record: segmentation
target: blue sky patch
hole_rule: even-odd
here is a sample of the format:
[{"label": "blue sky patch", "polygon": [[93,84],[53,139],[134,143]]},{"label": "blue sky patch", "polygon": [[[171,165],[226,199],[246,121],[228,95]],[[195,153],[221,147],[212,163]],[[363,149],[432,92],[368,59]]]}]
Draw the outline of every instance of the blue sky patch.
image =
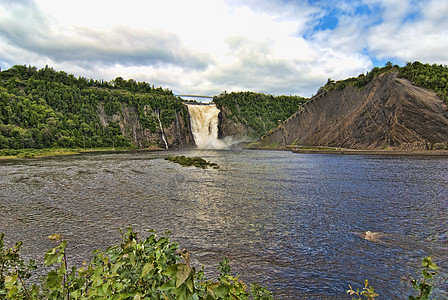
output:
[{"label": "blue sky patch", "polygon": [[314,28],[315,31],[332,30],[336,28],[338,24],[339,21],[336,15],[336,13],[330,12],[330,13],[326,15],[322,18],[319,21],[318,26],[317,24]]}]

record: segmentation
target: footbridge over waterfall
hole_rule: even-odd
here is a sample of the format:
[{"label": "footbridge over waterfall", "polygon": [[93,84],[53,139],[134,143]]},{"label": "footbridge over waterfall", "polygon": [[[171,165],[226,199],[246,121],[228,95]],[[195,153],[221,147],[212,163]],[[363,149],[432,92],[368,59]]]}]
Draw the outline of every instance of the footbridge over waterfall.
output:
[{"label": "footbridge over waterfall", "polygon": [[201,102],[212,102],[214,96],[204,95],[184,94],[177,94],[176,97],[179,97],[185,100],[193,100]]}]

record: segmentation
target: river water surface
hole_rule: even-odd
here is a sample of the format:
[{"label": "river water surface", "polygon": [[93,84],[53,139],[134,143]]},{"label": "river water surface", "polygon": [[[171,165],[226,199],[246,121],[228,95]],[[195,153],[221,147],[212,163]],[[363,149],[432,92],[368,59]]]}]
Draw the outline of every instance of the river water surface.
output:
[{"label": "river water surface", "polygon": [[[448,299],[448,158],[409,156],[359,156],[299,154],[265,151],[211,151],[191,150],[174,152],[146,152],[100,153],[26,160],[0,161],[0,231],[5,232],[7,242],[24,241],[24,257],[43,260],[43,254],[54,245],[45,237],[53,233],[61,233],[69,240],[68,249],[69,260],[73,263],[89,260],[91,251],[119,243],[121,233],[116,229],[132,226],[141,233],[154,227],[159,233],[168,230],[181,247],[190,250],[194,263],[210,270],[208,277],[216,276],[215,270],[223,256],[230,257],[232,270],[246,282],[257,281],[268,286],[281,299],[351,299],[346,293],[349,284],[361,288],[366,278],[383,299],[404,299],[413,292],[409,283],[410,277],[418,277],[422,257],[430,255],[442,269],[436,278],[436,297]],[[184,167],[162,159],[167,155],[200,156],[222,166],[219,170]],[[377,233],[372,241],[363,239],[362,234],[368,230]]]}]

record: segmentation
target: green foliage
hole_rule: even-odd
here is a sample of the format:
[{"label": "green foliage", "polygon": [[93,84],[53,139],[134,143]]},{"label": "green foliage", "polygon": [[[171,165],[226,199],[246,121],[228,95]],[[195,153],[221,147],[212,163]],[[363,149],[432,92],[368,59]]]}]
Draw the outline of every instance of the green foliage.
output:
[{"label": "green foliage", "polygon": [[415,85],[429,89],[435,91],[448,105],[448,67],[445,65],[427,64],[423,64],[419,62],[415,62],[411,63],[407,63],[405,67],[400,68],[399,76],[406,78],[412,81]]},{"label": "green foliage", "polygon": [[[203,269],[198,271],[191,265],[188,251],[178,249],[178,244],[170,241],[167,236],[157,237],[154,231],[149,231],[149,236],[142,240],[138,236],[131,228],[127,228],[122,234],[122,241],[120,245],[109,247],[105,252],[95,251],[91,262],[79,268],[75,266],[68,267],[66,252],[67,241],[63,240],[62,236],[55,234],[49,238],[59,243],[45,254],[45,265],[56,267],[45,276],[44,286],[41,291],[35,284],[31,290],[27,290],[23,282],[24,274],[19,272],[23,267],[19,262],[18,250],[14,250],[14,257],[7,251],[1,251],[2,273],[0,295],[6,299],[141,299],[264,299],[273,299],[272,294],[265,288],[255,284],[249,290],[245,284],[236,277],[230,275],[227,258],[220,265],[221,275],[215,280],[209,280],[205,278]],[[8,268],[4,272],[4,265]]]},{"label": "green foliage", "polygon": [[16,66],[0,72],[0,149],[37,149],[58,147],[83,148],[114,147],[130,147],[130,141],[126,139],[116,123],[105,125],[101,122],[99,112],[102,107],[106,116],[121,115],[123,105],[135,109],[138,113],[140,121],[143,127],[155,132],[159,125],[153,111],[160,111],[162,126],[168,126],[176,120],[176,113],[183,117],[186,121],[188,112],[180,100],[175,97],[170,90],[155,88],[144,82],[137,82],[131,79],[125,80],[119,77],[110,82],[87,79],[82,77],[76,78],[72,75],[64,72],[59,72],[47,67],[38,71],[36,67]]},{"label": "green foliage", "polygon": [[183,166],[194,166],[199,168],[206,169],[207,167],[211,167],[214,169],[219,169],[219,165],[215,163],[212,163],[203,159],[199,157],[195,157],[175,156],[169,156],[164,158],[166,159],[164,160],[168,160],[179,164]]},{"label": "green foliage", "polygon": [[343,80],[335,81],[329,78],[325,85],[319,89],[317,94],[323,93],[332,90],[336,89],[337,90],[341,90],[348,86],[353,86],[359,88],[363,88],[375,78],[381,74],[394,72],[398,72],[401,68],[397,65],[393,65],[390,61],[382,68],[375,67],[365,75],[361,73],[358,77],[354,77]]},{"label": "green foliage", "polygon": [[[438,266],[432,261],[431,257],[424,257],[422,263],[423,268],[422,273],[423,279],[419,280],[411,279],[411,284],[414,289],[419,292],[419,296],[409,296],[409,300],[428,300],[430,295],[433,288],[433,286],[426,281],[432,279],[436,274],[436,272],[430,270],[439,270]],[[366,278],[364,289],[360,292],[358,288],[355,292],[349,284],[349,290],[346,292],[351,295],[354,295],[358,298],[351,298],[354,300],[364,300],[363,296],[367,300],[373,300],[380,295],[375,292],[374,288],[368,285],[368,281]]]},{"label": "green foliage", "polygon": [[375,78],[381,74],[394,72],[398,72],[398,76],[405,78],[413,82],[417,86],[433,90],[435,92],[448,104],[448,68],[446,65],[428,64],[423,64],[417,61],[412,63],[408,62],[405,67],[400,67],[389,62],[382,68],[375,67],[365,75],[361,74],[357,77],[349,78],[344,80],[336,81],[329,79],[325,85],[319,89],[318,94],[321,93],[327,92],[334,89],[340,90],[348,86],[353,86],[359,88],[363,88]]},{"label": "green foliage", "polygon": [[37,295],[38,291],[37,286],[33,285],[29,290],[24,283],[24,281],[32,276],[30,272],[36,269],[36,265],[34,259],[26,263],[20,258],[20,254],[22,243],[18,242],[11,248],[5,248],[4,241],[4,233],[0,233],[0,298],[13,299],[30,299],[32,295]]},{"label": "green foliage", "polygon": [[433,286],[430,284],[426,281],[432,279],[436,274],[436,272],[430,270],[438,270],[438,266],[434,263],[432,261],[431,257],[425,257],[422,262],[423,267],[422,272],[423,279],[419,280],[413,279],[411,282],[412,286],[415,290],[419,292],[419,296],[409,296],[409,300],[425,300],[429,299],[429,294],[430,296]]},{"label": "green foliage", "polygon": [[307,99],[296,96],[275,96],[258,93],[248,92],[233,93],[223,93],[218,96],[214,97],[213,101],[221,110],[224,106],[229,109],[231,114],[227,116],[235,122],[239,122],[253,129],[258,137],[260,137],[271,129],[275,127],[281,122],[285,120],[298,110],[299,106],[305,103]]},{"label": "green foliage", "polygon": [[[219,276],[214,280],[207,279],[204,274],[204,268],[198,271],[190,263],[189,252],[184,249],[180,251],[177,243],[169,240],[167,233],[159,238],[153,230],[148,231],[149,235],[142,240],[132,228],[121,230],[122,240],[120,244],[108,248],[105,252],[95,251],[91,263],[84,263],[82,267],[69,266],[66,253],[67,240],[57,233],[48,237],[58,244],[44,255],[44,265],[55,267],[45,275],[43,286],[33,285],[29,288],[25,282],[36,268],[34,260],[26,264],[20,257],[21,242],[17,242],[13,248],[4,248],[4,234],[0,233],[0,299],[7,299],[161,299],[165,300],[170,299],[258,299],[268,300],[273,299],[272,293],[266,288],[254,283],[249,287],[232,274],[226,256],[218,266]],[[422,271],[423,279],[411,281],[413,288],[419,292],[419,296],[409,296],[409,300],[420,300],[429,299],[433,287],[426,281],[434,278],[438,267],[429,256],[422,260]],[[350,285],[347,293],[359,300],[373,300],[379,296],[365,279],[364,289],[355,291]]]},{"label": "green foliage", "polygon": [[365,299],[370,300],[374,300],[376,296],[377,297],[379,296],[374,290],[374,288],[368,285],[368,281],[366,278],[365,283],[365,285],[362,291],[360,292],[358,288],[355,292],[353,289],[349,284],[350,289],[348,290],[347,291],[348,294],[357,296],[359,298],[351,298],[355,300],[360,300],[364,299],[361,297],[365,297]]}]

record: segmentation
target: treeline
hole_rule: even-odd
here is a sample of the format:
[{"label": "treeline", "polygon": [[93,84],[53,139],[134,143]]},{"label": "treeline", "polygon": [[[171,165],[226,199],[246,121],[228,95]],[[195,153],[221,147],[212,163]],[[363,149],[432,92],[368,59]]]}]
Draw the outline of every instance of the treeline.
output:
[{"label": "treeline", "polygon": [[239,122],[253,129],[259,138],[260,137],[286,119],[298,110],[299,106],[305,103],[308,99],[297,96],[276,96],[250,92],[236,92],[228,93],[224,92],[218,96],[214,97],[213,101],[219,108],[226,107],[230,110],[231,114],[226,116],[236,122]]},{"label": "treeline", "polygon": [[120,115],[124,106],[134,107],[138,110],[139,119],[143,127],[155,132],[159,126],[158,114],[164,127],[175,121],[177,111],[183,114],[188,113],[181,101],[174,96],[172,91],[152,86],[145,82],[137,82],[131,79],[127,81],[120,77],[108,82],[77,77],[62,71],[56,71],[48,67],[39,70],[35,67],[16,65],[7,70],[0,72],[0,149],[44,148],[61,147],[82,147],[86,148],[103,147],[128,147],[132,144],[123,134],[118,123],[114,122],[102,123],[100,119],[99,107],[103,107],[105,115]]},{"label": "treeline", "polygon": [[369,72],[365,74],[361,74],[357,77],[349,78],[344,80],[336,81],[329,79],[325,85],[319,89],[318,94],[320,93],[329,91],[333,89],[342,89],[348,86],[354,86],[360,88],[362,88],[372,81],[376,77],[381,74],[392,72],[398,72],[399,77],[405,78],[411,81],[417,86],[433,90],[435,92],[448,104],[448,68],[446,65],[428,64],[423,64],[417,61],[415,63],[407,62],[405,67],[401,67],[388,62],[383,68],[375,67]]},{"label": "treeline", "polygon": [[399,73],[400,76],[408,79],[418,86],[433,90],[444,100],[448,106],[448,66],[444,65],[431,64],[423,64],[419,62],[415,62],[413,63],[409,63],[404,67],[400,68]]}]

